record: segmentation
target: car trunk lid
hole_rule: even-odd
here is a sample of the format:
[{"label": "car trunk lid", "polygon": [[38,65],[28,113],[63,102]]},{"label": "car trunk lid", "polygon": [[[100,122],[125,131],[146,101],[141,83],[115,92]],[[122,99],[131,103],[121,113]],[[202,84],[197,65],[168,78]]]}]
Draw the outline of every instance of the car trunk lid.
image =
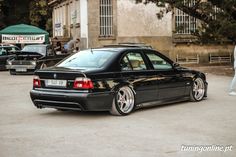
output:
[{"label": "car trunk lid", "polygon": [[85,73],[80,70],[75,70],[64,68],[59,68],[53,67],[55,68],[49,68],[46,70],[40,70],[35,72],[35,75],[38,76],[41,82],[41,88],[65,89],[74,89],[76,79],[77,80],[79,80],[88,79]]}]

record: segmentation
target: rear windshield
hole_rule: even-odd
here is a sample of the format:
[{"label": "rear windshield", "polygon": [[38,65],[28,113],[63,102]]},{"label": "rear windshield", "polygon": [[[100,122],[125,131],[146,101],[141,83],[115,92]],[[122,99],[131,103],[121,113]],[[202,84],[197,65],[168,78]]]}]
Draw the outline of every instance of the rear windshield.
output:
[{"label": "rear windshield", "polygon": [[95,50],[83,50],[85,51],[81,51],[71,56],[63,61],[56,66],[61,67],[63,67],[76,69],[85,68],[101,68],[113,57],[115,53],[113,51]]},{"label": "rear windshield", "polygon": [[40,54],[45,55],[46,53],[46,46],[25,46],[22,50],[22,51],[27,52],[36,52]]}]

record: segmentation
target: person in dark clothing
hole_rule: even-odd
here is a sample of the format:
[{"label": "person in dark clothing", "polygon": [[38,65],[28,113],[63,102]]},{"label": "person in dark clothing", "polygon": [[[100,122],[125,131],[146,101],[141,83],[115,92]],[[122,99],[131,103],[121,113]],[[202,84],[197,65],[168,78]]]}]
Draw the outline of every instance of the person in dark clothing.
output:
[{"label": "person in dark clothing", "polygon": [[62,45],[60,41],[59,41],[57,37],[53,38],[56,40],[56,47],[53,49],[57,52],[61,52],[62,50]]}]

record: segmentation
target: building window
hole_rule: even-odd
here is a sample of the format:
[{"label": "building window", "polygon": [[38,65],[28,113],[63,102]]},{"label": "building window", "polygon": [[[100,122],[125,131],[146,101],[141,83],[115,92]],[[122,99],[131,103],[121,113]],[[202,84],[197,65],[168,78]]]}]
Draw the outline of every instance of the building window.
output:
[{"label": "building window", "polygon": [[[175,14],[176,14],[175,17],[175,22],[176,34],[191,34],[196,31],[197,26],[197,22],[196,18],[193,17],[189,15],[178,9],[176,9]],[[190,6],[194,5],[195,4],[195,0],[193,0],[190,2],[186,0],[184,0],[185,5]]]},{"label": "building window", "polygon": [[113,36],[113,13],[112,0],[100,0],[100,36],[103,37],[108,37]]}]

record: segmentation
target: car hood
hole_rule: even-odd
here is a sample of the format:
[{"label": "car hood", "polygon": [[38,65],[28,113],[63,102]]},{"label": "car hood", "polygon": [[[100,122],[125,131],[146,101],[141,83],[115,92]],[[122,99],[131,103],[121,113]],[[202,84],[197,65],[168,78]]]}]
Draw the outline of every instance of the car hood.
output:
[{"label": "car hood", "polygon": [[18,53],[17,51],[12,59],[17,60],[36,60],[40,58],[45,57],[43,55],[37,52],[30,52],[22,51],[18,51]]}]

